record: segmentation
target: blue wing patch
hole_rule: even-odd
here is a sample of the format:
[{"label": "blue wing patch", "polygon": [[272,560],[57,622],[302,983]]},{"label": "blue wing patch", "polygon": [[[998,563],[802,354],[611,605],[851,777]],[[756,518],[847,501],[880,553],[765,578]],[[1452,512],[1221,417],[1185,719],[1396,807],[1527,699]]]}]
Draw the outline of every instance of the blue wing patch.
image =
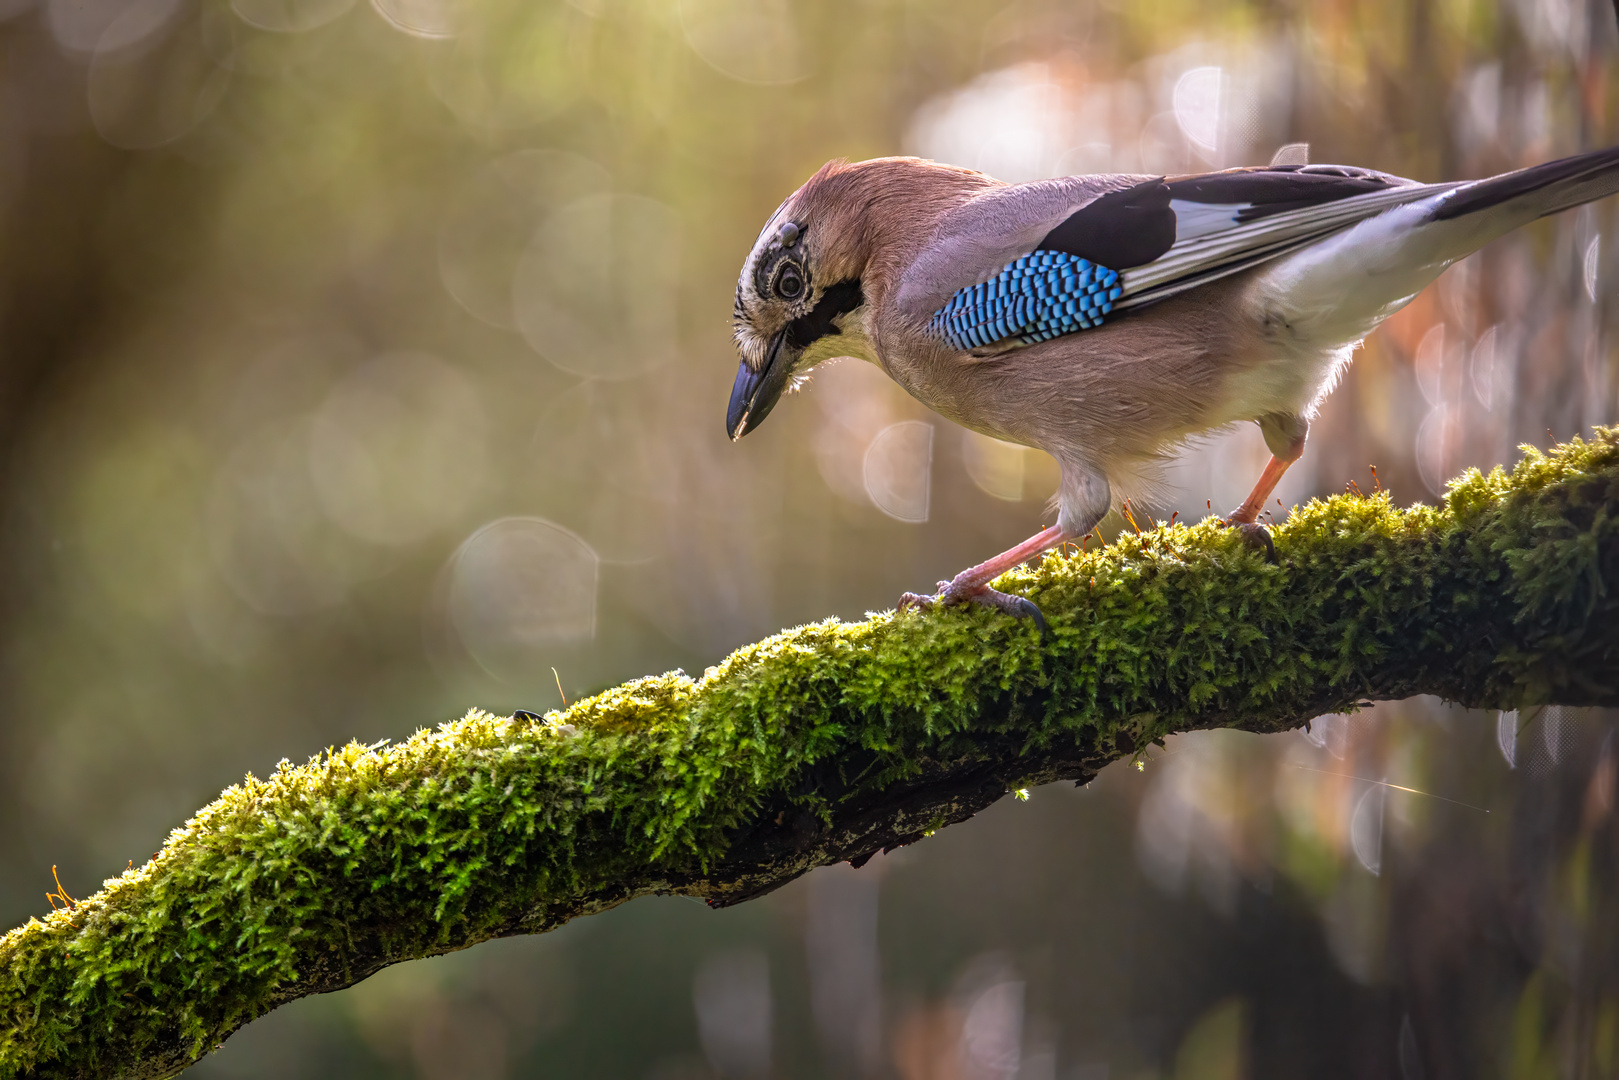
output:
[{"label": "blue wing patch", "polygon": [[961,289],[930,319],[929,328],[956,350],[982,348],[1013,337],[1027,345],[1099,325],[1122,293],[1117,271],[1060,251],[1038,250],[1014,260],[989,281]]}]

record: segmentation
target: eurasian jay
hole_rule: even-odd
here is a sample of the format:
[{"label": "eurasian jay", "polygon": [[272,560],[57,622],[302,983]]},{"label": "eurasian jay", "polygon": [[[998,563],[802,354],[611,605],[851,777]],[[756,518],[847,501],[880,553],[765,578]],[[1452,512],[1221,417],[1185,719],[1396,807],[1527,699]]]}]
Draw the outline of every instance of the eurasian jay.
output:
[{"label": "eurasian jay", "polygon": [[770,217],[743,265],[734,300],[735,337],[742,357],[729,404],[726,427],[733,441],[760,425],[787,387],[822,360],[849,355],[877,364],[913,397],[948,419],[995,438],[1044,450],[1060,465],[1056,523],[1015,547],[940,584],[936,597],[905,593],[901,607],[973,601],[1044,623],[1032,602],[988,587],[1002,572],[1098,525],[1118,489],[1148,471],[1191,435],[1238,421],[1257,421],[1272,456],[1249,497],[1225,520],[1250,530],[1281,475],[1302,453],[1311,418],[1349,363],[1355,345],[1455,261],[1531,220],[1619,192],[1619,150],[1609,148],[1477,181],[1425,184],[1368,169],[1327,165],[1277,165],[1184,176],[1088,175],[1010,185],[975,171],[913,158],[829,162]]}]

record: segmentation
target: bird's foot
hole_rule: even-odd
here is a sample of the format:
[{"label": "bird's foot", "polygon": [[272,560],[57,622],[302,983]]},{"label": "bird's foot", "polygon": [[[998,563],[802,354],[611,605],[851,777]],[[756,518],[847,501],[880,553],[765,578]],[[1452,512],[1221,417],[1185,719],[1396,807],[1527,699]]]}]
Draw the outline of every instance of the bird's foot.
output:
[{"label": "bird's foot", "polygon": [[1238,530],[1245,545],[1264,552],[1268,562],[1275,563],[1277,559],[1274,544],[1268,529],[1256,522],[1237,521],[1229,518],[1223,523]]},{"label": "bird's foot", "polygon": [[1044,638],[1050,638],[1051,632],[1042,612],[1033,602],[1023,597],[998,591],[984,584],[971,585],[958,578],[953,581],[938,581],[938,593],[931,596],[907,592],[899,599],[898,610],[929,610],[937,605],[946,606],[964,603],[976,603],[1016,618],[1029,618],[1033,620]]}]

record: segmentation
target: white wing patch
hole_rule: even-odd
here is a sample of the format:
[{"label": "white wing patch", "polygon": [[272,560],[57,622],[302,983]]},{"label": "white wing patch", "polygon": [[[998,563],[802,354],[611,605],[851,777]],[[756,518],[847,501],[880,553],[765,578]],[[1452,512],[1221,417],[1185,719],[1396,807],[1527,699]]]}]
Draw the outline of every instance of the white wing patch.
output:
[{"label": "white wing patch", "polygon": [[[1122,296],[1113,306],[1125,309],[1151,303],[1263,263],[1395,207],[1449,192],[1462,185],[1449,183],[1430,185],[1413,184],[1341,199],[1333,202],[1281,212],[1236,225],[1225,225],[1183,240],[1179,235],[1170,249],[1154,261],[1121,273]],[[1218,208],[1233,217],[1238,209],[1230,204]],[[1197,220],[1197,225],[1214,224],[1213,214]]]},{"label": "white wing patch", "polygon": [[1251,208],[1253,203],[1228,204],[1203,203],[1180,199],[1172,199],[1169,204],[1176,217],[1175,243],[1179,243],[1187,240],[1228,229],[1238,224],[1238,215],[1243,211]]}]

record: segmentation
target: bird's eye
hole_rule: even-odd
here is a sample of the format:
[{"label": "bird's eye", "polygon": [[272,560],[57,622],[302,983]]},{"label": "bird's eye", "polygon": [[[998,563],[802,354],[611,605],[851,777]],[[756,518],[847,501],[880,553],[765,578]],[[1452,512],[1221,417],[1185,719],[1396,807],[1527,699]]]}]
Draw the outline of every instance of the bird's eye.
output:
[{"label": "bird's eye", "polygon": [[777,281],[776,290],[783,299],[794,300],[803,295],[804,287],[804,282],[797,270],[789,266],[780,276]]}]

